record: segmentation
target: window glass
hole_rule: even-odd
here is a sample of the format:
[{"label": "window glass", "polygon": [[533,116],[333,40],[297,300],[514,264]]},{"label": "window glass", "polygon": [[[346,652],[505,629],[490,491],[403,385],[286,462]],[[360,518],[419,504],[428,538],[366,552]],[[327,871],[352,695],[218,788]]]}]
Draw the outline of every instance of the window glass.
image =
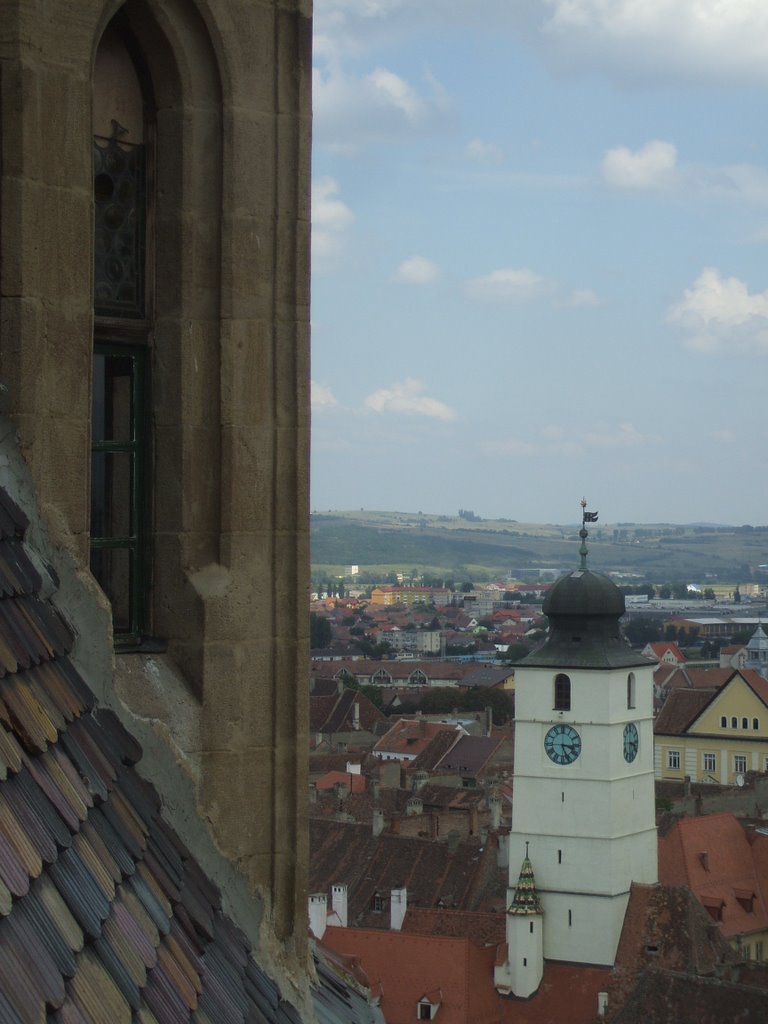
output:
[{"label": "window glass", "polygon": [[635,677],[634,673],[629,673],[627,679],[627,708],[630,709],[635,707]]},{"label": "window glass", "polygon": [[676,770],[680,768],[680,750],[669,750],[667,753],[667,764],[668,768]]},{"label": "window glass", "polygon": [[703,753],[703,770],[709,772],[714,772],[716,769],[716,755],[713,753]]},{"label": "window glass", "polygon": [[734,755],[734,771],[737,773],[742,773],[746,772],[747,768],[747,759],[745,755]]},{"label": "window glass", "polygon": [[555,677],[554,684],[554,710],[563,711],[567,711],[571,709],[571,683],[570,679],[567,675],[560,673]]}]

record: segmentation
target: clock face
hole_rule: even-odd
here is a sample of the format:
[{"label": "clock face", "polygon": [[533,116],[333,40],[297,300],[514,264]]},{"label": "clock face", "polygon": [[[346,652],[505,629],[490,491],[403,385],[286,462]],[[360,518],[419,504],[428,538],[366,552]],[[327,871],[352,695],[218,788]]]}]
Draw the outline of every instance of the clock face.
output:
[{"label": "clock face", "polygon": [[581,751],[581,738],[576,729],[567,724],[559,723],[550,728],[546,734],[544,741],[545,750],[550,759],[556,764],[565,765],[572,763],[578,758]]},{"label": "clock face", "polygon": [[629,763],[633,762],[637,754],[639,740],[637,726],[633,723],[629,723],[624,727],[623,740],[623,752],[625,760]]}]

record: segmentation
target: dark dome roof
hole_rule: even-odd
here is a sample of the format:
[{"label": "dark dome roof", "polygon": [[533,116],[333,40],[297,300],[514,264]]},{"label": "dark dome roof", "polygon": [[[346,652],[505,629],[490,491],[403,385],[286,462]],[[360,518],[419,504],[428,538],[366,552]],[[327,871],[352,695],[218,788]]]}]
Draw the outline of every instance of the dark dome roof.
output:
[{"label": "dark dome roof", "polygon": [[560,578],[549,591],[544,601],[542,611],[549,616],[596,616],[621,617],[625,612],[625,601],[623,593],[607,576],[585,569],[577,569]]},{"label": "dark dome roof", "polygon": [[549,591],[541,609],[549,619],[549,630],[544,644],[525,658],[522,664],[545,667],[611,669],[649,664],[648,659],[633,651],[621,634],[619,621],[625,612],[625,601],[623,593],[607,576],[580,567],[560,578]]}]

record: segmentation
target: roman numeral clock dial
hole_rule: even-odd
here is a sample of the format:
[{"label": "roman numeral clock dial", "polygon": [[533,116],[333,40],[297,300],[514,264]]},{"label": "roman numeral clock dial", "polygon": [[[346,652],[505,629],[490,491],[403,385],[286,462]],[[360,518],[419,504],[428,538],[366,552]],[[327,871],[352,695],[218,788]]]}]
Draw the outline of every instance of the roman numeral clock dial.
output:
[{"label": "roman numeral clock dial", "polygon": [[560,723],[551,727],[545,735],[544,744],[545,750],[549,758],[556,764],[565,765],[572,763],[579,757],[581,750],[581,738],[577,730],[570,725]]}]

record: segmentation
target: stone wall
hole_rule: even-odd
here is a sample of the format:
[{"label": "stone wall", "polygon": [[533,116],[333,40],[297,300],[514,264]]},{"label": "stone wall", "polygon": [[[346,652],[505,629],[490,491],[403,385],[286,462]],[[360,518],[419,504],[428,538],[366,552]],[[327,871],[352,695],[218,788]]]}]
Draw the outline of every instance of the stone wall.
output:
[{"label": "stone wall", "polygon": [[[289,950],[305,955],[307,831],[305,826],[308,665],[309,223],[311,4],[308,0],[133,0],[6,0],[0,20],[0,206],[0,381],[8,387],[7,407],[29,470],[53,561],[68,565],[86,597],[72,613],[78,633],[76,659],[93,690],[143,727],[142,742],[163,745],[193,789],[197,817],[207,822],[217,851],[238,867],[250,891],[261,893],[269,926]],[[131,654],[112,659],[108,609],[88,571],[93,229],[91,75],[98,40],[118,9],[145,62],[157,112],[156,243],[151,354],[153,386],[152,632],[168,641],[168,655]],[[168,764],[160,748],[146,763]],[[162,793],[172,780],[153,779]]]}]

